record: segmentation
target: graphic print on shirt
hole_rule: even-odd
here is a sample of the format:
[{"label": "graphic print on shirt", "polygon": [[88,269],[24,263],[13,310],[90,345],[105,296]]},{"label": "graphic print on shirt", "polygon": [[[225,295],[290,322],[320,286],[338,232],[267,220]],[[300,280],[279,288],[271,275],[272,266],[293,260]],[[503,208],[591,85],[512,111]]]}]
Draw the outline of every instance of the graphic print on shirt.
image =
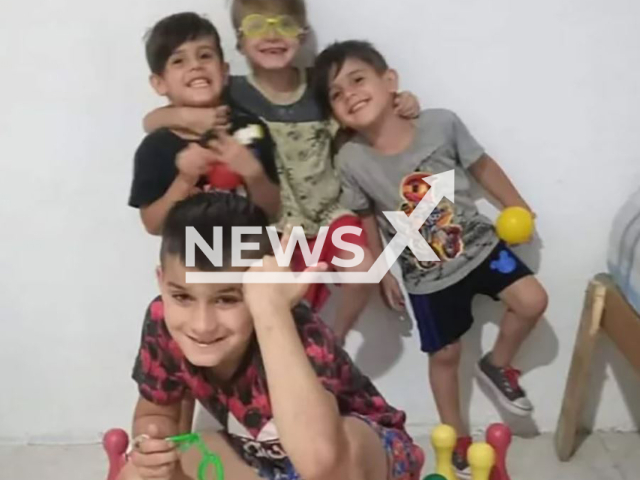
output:
[{"label": "graphic print on shirt", "polygon": [[[453,223],[455,211],[453,203],[445,198],[437,206],[420,229],[422,235],[441,261],[445,262],[456,258],[464,252],[463,230],[460,225]],[[400,194],[403,201],[399,209],[409,216],[431,188],[423,179],[433,174],[426,172],[415,172],[403,178],[401,183]],[[426,270],[433,267],[437,262],[421,262],[411,254],[411,261],[417,268]]]},{"label": "graphic print on shirt", "polygon": [[267,422],[256,437],[230,412],[228,417],[227,428],[227,432],[236,450],[247,463],[254,466],[258,471],[268,471],[280,473],[287,472],[290,467],[290,463],[286,454],[280,442],[279,435],[275,423],[272,419]]}]

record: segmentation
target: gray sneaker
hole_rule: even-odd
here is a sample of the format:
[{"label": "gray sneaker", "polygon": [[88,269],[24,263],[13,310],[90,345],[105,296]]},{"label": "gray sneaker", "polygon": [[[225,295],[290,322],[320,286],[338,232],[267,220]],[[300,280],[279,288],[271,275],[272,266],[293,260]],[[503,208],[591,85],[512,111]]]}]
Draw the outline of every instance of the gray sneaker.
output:
[{"label": "gray sneaker", "polygon": [[533,411],[533,406],[518,382],[521,372],[511,367],[500,368],[493,365],[489,360],[489,354],[486,354],[478,363],[476,367],[476,372],[478,379],[484,383],[495,395],[499,403],[512,414],[520,416],[529,416]]}]

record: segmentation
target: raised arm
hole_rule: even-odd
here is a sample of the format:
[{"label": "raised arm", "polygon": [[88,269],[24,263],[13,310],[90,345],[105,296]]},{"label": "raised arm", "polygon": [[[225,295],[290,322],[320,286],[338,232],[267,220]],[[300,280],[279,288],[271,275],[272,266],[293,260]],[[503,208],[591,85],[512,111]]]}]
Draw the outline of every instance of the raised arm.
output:
[{"label": "raised arm", "polygon": [[[341,456],[347,449],[347,441],[336,399],[322,384],[310,362],[295,324],[291,309],[302,297],[306,289],[302,284],[268,284],[244,283],[245,300],[251,312],[259,345],[265,368],[273,414],[284,449],[302,478],[319,479],[340,477],[334,475],[340,468]],[[268,256],[263,259],[263,267],[252,267],[251,271],[268,272],[282,272],[290,270],[278,266],[274,257]],[[283,239],[283,247],[286,251],[287,239]],[[327,266],[320,266],[313,269],[323,270]]]},{"label": "raised arm", "polygon": [[340,454],[344,449],[346,440],[343,432],[341,419],[335,397],[325,389],[319,380],[308,359],[300,339],[288,304],[279,303],[278,299],[272,297],[257,305],[261,308],[251,309],[255,314],[256,331],[267,374],[271,402],[282,445],[293,463],[303,478],[326,478],[326,474],[336,467]]}]

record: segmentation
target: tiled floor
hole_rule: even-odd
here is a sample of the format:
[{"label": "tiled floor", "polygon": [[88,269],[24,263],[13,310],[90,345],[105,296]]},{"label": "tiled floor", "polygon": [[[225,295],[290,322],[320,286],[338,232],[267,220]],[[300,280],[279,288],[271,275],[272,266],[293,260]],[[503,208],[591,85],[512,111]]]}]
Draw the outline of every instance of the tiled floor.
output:
[{"label": "tiled floor", "polygon": [[[599,433],[589,436],[580,448],[571,462],[562,464],[555,457],[551,436],[545,435],[532,439],[515,439],[509,453],[508,466],[512,480],[640,480],[640,434]],[[32,446],[0,447],[0,480],[102,480],[106,478],[106,460],[99,445],[92,446],[48,447]],[[433,454],[429,451],[425,474],[430,472],[433,465]],[[428,446],[428,439],[418,439],[423,446]]]}]

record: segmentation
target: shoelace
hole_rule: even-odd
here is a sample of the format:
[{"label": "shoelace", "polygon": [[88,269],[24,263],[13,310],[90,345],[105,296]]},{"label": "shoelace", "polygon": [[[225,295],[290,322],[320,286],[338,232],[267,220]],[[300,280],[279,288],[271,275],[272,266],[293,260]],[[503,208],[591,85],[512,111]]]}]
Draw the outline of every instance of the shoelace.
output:
[{"label": "shoelace", "polygon": [[521,390],[519,384],[518,380],[522,373],[521,371],[509,366],[504,368],[503,371],[504,375],[513,391],[517,391],[517,392]]}]

